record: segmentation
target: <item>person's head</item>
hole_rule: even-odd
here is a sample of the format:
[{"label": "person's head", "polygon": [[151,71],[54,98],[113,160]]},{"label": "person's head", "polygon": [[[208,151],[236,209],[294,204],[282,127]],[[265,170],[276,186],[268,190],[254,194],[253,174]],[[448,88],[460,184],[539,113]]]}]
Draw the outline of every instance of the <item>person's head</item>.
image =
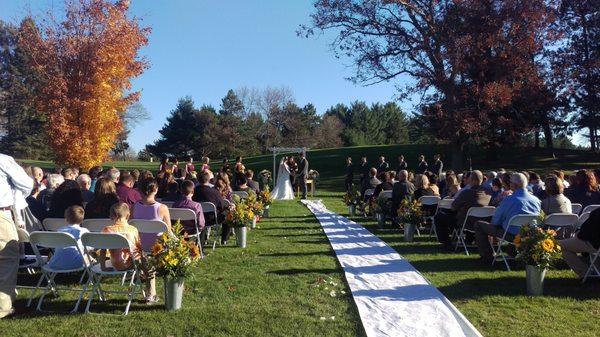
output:
[{"label": "person's head", "polygon": [[529,182],[529,172],[525,171],[523,171],[519,173],[522,173],[524,175],[528,182]]},{"label": "person's head", "polygon": [[120,172],[119,170],[115,168],[110,168],[106,173],[106,177],[107,177],[116,184],[118,183],[120,176]]},{"label": "person's head", "polygon": [[347,157],[347,161],[346,159],[347,164],[351,164],[352,162],[352,158],[351,157]]},{"label": "person's head", "polygon": [[130,209],[129,207],[126,203],[122,202],[117,202],[111,206],[109,213],[110,219],[116,222],[117,221],[126,221],[129,219],[130,215]]},{"label": "person's head", "polygon": [[39,167],[32,167],[32,176],[35,181],[39,183],[43,180],[43,174],[44,176],[43,170]]},{"label": "person's head", "polygon": [[134,179],[134,183],[138,181],[140,177],[140,171],[137,169],[135,169],[130,172],[131,175]]},{"label": "person's head", "polygon": [[91,179],[89,175],[87,174],[82,174],[77,177],[77,182],[82,190],[89,190],[91,186]]},{"label": "person's head", "polygon": [[427,189],[429,186],[429,179],[423,174],[417,174],[415,178],[415,187],[418,189]]},{"label": "person's head", "polygon": [[440,154],[436,154],[433,156],[434,160],[438,160],[442,157],[441,156]]},{"label": "person's head", "polygon": [[493,179],[497,177],[497,172],[493,171],[487,171],[485,175],[487,179],[493,181]]},{"label": "person's head", "polygon": [[408,171],[406,170],[400,170],[398,176],[398,181],[406,181],[408,178]]},{"label": "person's head", "polygon": [[135,179],[134,176],[127,172],[124,173],[124,174],[120,176],[120,183],[130,188],[132,188],[133,187],[135,183]]},{"label": "person's head", "polygon": [[483,182],[483,173],[479,170],[472,170],[469,176],[470,184],[472,186],[480,186]]},{"label": "person's head", "polygon": [[104,178],[99,178],[96,183],[94,191],[95,198],[99,199],[111,194],[116,195],[116,186],[113,181],[106,177],[102,177]]},{"label": "person's head", "polygon": [[202,159],[202,163],[208,165],[210,161],[209,157],[208,156],[204,156]]},{"label": "person's head", "polygon": [[179,162],[177,157],[173,157],[171,160],[171,162],[175,165],[177,165]]},{"label": "person's head", "polygon": [[192,197],[194,192],[195,185],[193,181],[189,180],[185,180],[182,182],[181,189],[181,194],[187,197]]},{"label": "person's head", "polygon": [[188,162],[186,163],[192,164],[193,162],[193,157],[189,156],[188,156],[186,161]]},{"label": "person's head", "polygon": [[75,180],[77,176],[76,175],[75,171],[71,168],[67,168],[62,170],[62,174],[65,180]]},{"label": "person's head", "polygon": [[300,158],[305,158],[305,154],[306,155],[304,151],[303,150],[300,154]]},{"label": "person's head", "polygon": [[511,177],[510,179],[511,175],[507,172],[501,174],[500,178],[502,182],[502,187],[506,190],[510,190],[511,188],[511,182],[510,184]]},{"label": "person's head", "polygon": [[596,168],[598,169],[594,169],[594,174],[597,182],[600,182],[600,168]]},{"label": "person's head", "polygon": [[237,156],[235,160],[236,163],[240,163],[242,162],[242,158],[241,156]]},{"label": "person's head", "polygon": [[64,178],[61,174],[53,173],[55,174],[49,174],[46,182],[47,188],[52,189],[56,189],[59,185],[63,183],[65,179]]},{"label": "person's head", "polygon": [[598,190],[598,184],[595,176],[592,171],[588,170],[580,170],[576,173],[578,184],[579,186],[583,188],[587,191],[589,192],[593,192]]},{"label": "person's head", "polygon": [[370,171],[370,176],[372,177],[376,177],[377,175],[377,169],[375,168],[371,168]]},{"label": "person's head", "polygon": [[464,186],[466,186],[470,184],[470,177],[471,173],[470,171],[463,173],[461,180],[461,184]]},{"label": "person's head", "polygon": [[362,158],[361,156],[361,163],[367,163],[367,157],[363,156]]},{"label": "person's head", "polygon": [[206,170],[202,172],[201,173],[199,179],[200,184],[204,185],[208,185],[209,184],[211,179],[211,175],[210,171]]},{"label": "person's head", "polygon": [[538,184],[540,181],[540,176],[535,172],[529,172],[529,181],[534,184]]},{"label": "person's head", "polygon": [[67,208],[66,209],[64,213],[65,221],[66,219],[67,224],[74,225],[79,225],[83,222],[85,214],[83,207],[82,207],[78,205],[74,205]]},{"label": "person's head", "polygon": [[455,174],[449,174],[447,173],[445,177],[446,186],[449,187],[454,186],[458,186],[459,184],[458,180]]},{"label": "person's head", "polygon": [[565,180],[565,176],[563,171],[561,170],[554,170],[552,173],[558,177],[560,179],[564,181]]},{"label": "person's head", "polygon": [[549,175],[545,180],[545,190],[547,194],[551,196],[558,195],[562,194],[564,190],[564,187],[562,179],[555,175]]},{"label": "person's head", "polygon": [[89,175],[91,179],[97,179],[102,171],[102,167],[100,166],[94,166],[88,171],[88,175]]},{"label": "person's head", "polygon": [[169,158],[165,157],[161,159],[161,164],[163,165],[167,165],[168,163],[168,159]]},{"label": "person's head", "polygon": [[396,172],[394,171],[390,171],[388,172],[390,176],[390,181],[394,181],[396,178]]},{"label": "person's head", "polygon": [[385,157],[384,156],[380,156],[379,159],[379,160],[381,163],[385,162]]},{"label": "person's head", "polygon": [[491,186],[493,191],[496,192],[501,190],[503,185],[501,179],[499,178],[493,178]]},{"label": "person's head", "polygon": [[392,182],[392,178],[391,177],[390,172],[385,172],[383,175],[385,181],[388,182]]},{"label": "person's head", "polygon": [[398,158],[399,162],[403,162],[405,159],[403,155],[400,155]]},{"label": "person's head", "polygon": [[179,183],[175,181],[168,183],[168,185],[167,190],[169,194],[174,195],[179,193]]},{"label": "person's head", "polygon": [[521,189],[525,189],[528,183],[528,180],[526,176],[522,173],[518,172],[519,173],[514,173],[512,174],[510,179],[511,185],[511,189],[515,191]]},{"label": "person's head", "polygon": [[228,159],[225,157],[223,160],[223,164],[226,165],[228,163]]},{"label": "person's head", "polygon": [[147,179],[140,187],[141,193],[146,197],[154,197],[156,194],[158,190],[158,184],[156,180],[154,179]]},{"label": "person's head", "polygon": [[252,179],[253,179],[254,172],[250,169],[247,169],[245,172],[245,174],[246,178],[251,180]]},{"label": "person's head", "polygon": [[429,172],[431,173],[428,175],[427,176],[429,180],[431,186],[432,185],[437,185],[438,181],[439,181],[438,176],[434,173]]},{"label": "person's head", "polygon": [[421,154],[420,156],[419,154],[418,160],[420,161],[424,161],[425,160],[425,156]]}]

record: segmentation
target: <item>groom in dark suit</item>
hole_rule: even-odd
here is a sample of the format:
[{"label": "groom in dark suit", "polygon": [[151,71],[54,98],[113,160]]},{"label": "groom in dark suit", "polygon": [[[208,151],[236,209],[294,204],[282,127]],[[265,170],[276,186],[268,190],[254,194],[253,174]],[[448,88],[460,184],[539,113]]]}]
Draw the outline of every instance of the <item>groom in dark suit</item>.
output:
[{"label": "groom in dark suit", "polygon": [[306,199],[307,193],[307,186],[306,181],[308,174],[309,169],[308,171],[309,164],[306,158],[305,159],[305,154],[303,151],[300,155],[300,159],[298,164],[296,176],[297,184],[299,185],[302,192],[302,199]]}]

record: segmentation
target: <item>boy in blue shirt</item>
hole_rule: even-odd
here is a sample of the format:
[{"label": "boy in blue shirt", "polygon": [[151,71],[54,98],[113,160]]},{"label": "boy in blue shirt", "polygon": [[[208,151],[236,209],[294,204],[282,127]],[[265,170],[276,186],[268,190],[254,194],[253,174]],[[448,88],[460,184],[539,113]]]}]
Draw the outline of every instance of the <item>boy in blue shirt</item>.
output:
[{"label": "boy in blue shirt", "polygon": [[64,270],[75,269],[82,267],[84,262],[84,257],[80,255],[80,250],[83,254],[84,250],[80,237],[84,233],[89,232],[89,230],[80,226],[84,218],[84,210],[81,206],[75,205],[66,209],[64,214],[67,225],[59,228],[57,232],[62,232],[70,234],[77,240],[79,247],[79,252],[75,246],[57,249],[49,262],[49,266],[54,269]]}]

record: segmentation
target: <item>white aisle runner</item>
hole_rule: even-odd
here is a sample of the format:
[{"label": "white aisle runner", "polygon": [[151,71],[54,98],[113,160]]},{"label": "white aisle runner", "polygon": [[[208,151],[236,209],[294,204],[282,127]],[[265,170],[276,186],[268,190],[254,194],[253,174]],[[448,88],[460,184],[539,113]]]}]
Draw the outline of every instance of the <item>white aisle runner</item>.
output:
[{"label": "white aisle runner", "polygon": [[343,269],[361,318],[365,330],[368,336],[482,336],[472,325],[437,288],[432,285],[406,260],[384,242],[360,225],[326,209],[320,200],[301,200],[319,221],[332,246]]}]

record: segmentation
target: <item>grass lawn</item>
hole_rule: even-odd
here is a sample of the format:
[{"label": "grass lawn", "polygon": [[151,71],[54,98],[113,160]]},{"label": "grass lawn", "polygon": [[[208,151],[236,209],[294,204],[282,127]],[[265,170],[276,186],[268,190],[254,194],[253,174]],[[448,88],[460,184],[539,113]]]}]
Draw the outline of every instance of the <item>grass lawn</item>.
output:
[{"label": "grass lawn", "polygon": [[[23,289],[16,305],[18,314],[10,319],[0,320],[0,336],[200,336],[364,336],[358,314],[343,280],[343,275],[323,232],[317,222],[305,207],[296,202],[274,203],[271,213],[272,217],[259,223],[260,228],[249,232],[248,248],[244,250],[235,247],[235,240],[230,241],[228,246],[218,247],[214,252],[207,250],[208,255],[195,272],[195,279],[187,281],[183,310],[174,314],[163,310],[161,305],[149,306],[139,303],[133,305],[128,316],[118,315],[124,307],[124,302],[116,299],[121,295],[112,295],[107,305],[95,303],[92,310],[103,314],[40,314],[33,310],[25,308],[23,299],[29,292]],[[45,302],[44,309],[70,311],[75,303],[76,294],[63,292],[61,297]],[[77,283],[79,277],[73,277],[63,282]],[[158,282],[158,291],[162,299],[162,282]],[[319,278],[336,285],[318,283]],[[336,290],[336,298],[329,295],[332,289]],[[116,287],[117,281],[112,281],[111,289]]]},{"label": "grass lawn", "polygon": [[[359,222],[406,258],[431,282],[440,289],[475,326],[485,336],[598,336],[599,332],[597,323],[600,318],[600,284],[596,283],[581,285],[570,270],[564,264],[548,272],[544,297],[526,297],[524,267],[518,267],[513,271],[507,272],[500,263],[493,269],[488,265],[483,265],[478,261],[476,252],[467,257],[464,253],[450,254],[442,252],[435,240],[425,235],[415,238],[415,242],[407,243],[403,241],[403,237],[399,230],[379,230],[375,220],[357,217],[352,219]],[[321,197],[327,207],[331,210],[347,216],[347,208],[341,200],[341,193],[330,193]]]}]

